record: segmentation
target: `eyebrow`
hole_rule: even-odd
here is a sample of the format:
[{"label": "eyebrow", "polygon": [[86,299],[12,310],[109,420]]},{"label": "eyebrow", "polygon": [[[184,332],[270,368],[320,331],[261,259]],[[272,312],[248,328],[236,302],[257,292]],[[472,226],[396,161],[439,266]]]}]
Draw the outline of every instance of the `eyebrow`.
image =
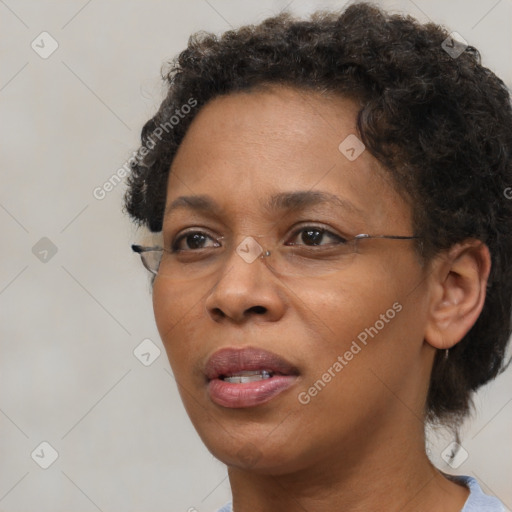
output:
[{"label": "eyebrow", "polygon": [[[309,207],[321,204],[325,204],[361,215],[365,213],[348,200],[327,192],[321,191],[308,190],[304,191],[284,192],[276,194],[270,197],[264,205],[266,212],[282,212],[286,210],[302,210]],[[170,215],[174,211],[181,209],[186,209],[219,215],[221,212],[221,208],[215,200],[207,195],[193,195],[189,196],[181,196],[172,201],[165,211],[165,216]]]}]

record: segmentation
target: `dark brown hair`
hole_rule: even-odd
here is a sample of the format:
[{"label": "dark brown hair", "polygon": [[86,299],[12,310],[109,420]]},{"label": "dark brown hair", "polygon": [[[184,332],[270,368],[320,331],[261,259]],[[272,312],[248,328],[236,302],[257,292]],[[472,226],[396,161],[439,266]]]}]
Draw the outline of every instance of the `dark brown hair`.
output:
[{"label": "dark brown hair", "polygon": [[214,97],[267,84],[282,84],[308,90],[337,93],[357,99],[361,106],[357,120],[360,137],[368,149],[380,162],[412,202],[415,233],[425,238],[420,253],[425,260],[467,238],[476,238],[487,244],[491,253],[492,265],[484,308],[478,320],[462,341],[451,349],[447,359],[440,350],[434,361],[426,407],[427,418],[455,426],[470,410],[472,392],[495,377],[503,367],[506,346],[511,333],[512,271],[512,200],[505,197],[512,184],[512,113],[509,93],[503,82],[480,63],[480,54],[470,45],[458,56],[444,50],[454,45],[446,29],[431,23],[422,25],[409,16],[389,14],[372,5],[361,3],[351,5],[343,12],[317,12],[307,20],[297,19],[286,13],[270,18],[255,26],[246,26],[225,33],[220,37],[205,32],[190,36],[188,46],[171,64],[164,77],[168,84],[168,93],[155,116],[144,124],[138,158],[132,162],[124,208],[135,222],[155,232],[161,231],[169,168],[188,127],[201,107]]}]

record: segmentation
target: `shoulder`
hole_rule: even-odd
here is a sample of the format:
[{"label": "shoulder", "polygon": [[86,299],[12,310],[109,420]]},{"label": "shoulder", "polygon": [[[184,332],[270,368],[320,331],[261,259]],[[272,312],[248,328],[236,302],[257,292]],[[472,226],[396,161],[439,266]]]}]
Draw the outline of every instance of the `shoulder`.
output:
[{"label": "shoulder", "polygon": [[459,476],[447,475],[451,479],[464,485],[469,488],[470,494],[461,512],[505,512],[505,508],[501,501],[495,497],[485,494],[482,490],[479,484],[475,478],[467,476]]},{"label": "shoulder", "polygon": [[[446,475],[447,477],[468,487],[470,491],[470,494],[461,512],[505,512],[505,508],[501,501],[495,497],[490,496],[484,493],[475,478],[467,476],[462,476]],[[229,502],[215,512],[232,512],[232,503]]]},{"label": "shoulder", "polygon": [[215,512],[232,512],[232,502],[229,502],[222,507]]}]

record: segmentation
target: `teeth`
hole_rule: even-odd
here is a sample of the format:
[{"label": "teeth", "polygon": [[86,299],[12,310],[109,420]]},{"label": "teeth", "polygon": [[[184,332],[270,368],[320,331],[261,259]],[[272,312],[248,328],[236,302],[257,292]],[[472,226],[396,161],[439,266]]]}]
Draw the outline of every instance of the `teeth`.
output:
[{"label": "teeth", "polygon": [[247,383],[261,380],[270,378],[274,374],[270,371],[265,370],[261,371],[244,371],[238,372],[229,376],[224,377],[224,381],[231,383]]}]

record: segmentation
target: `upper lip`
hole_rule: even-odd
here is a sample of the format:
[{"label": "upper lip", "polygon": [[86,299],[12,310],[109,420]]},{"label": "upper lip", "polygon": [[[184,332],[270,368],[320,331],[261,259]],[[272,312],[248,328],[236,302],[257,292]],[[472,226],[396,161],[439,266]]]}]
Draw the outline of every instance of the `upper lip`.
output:
[{"label": "upper lip", "polygon": [[250,347],[242,348],[228,348],[217,350],[208,360],[205,366],[205,375],[210,380],[223,376],[246,370],[267,370],[285,375],[297,375],[298,371],[296,367],[278,355],[262,349]]}]

